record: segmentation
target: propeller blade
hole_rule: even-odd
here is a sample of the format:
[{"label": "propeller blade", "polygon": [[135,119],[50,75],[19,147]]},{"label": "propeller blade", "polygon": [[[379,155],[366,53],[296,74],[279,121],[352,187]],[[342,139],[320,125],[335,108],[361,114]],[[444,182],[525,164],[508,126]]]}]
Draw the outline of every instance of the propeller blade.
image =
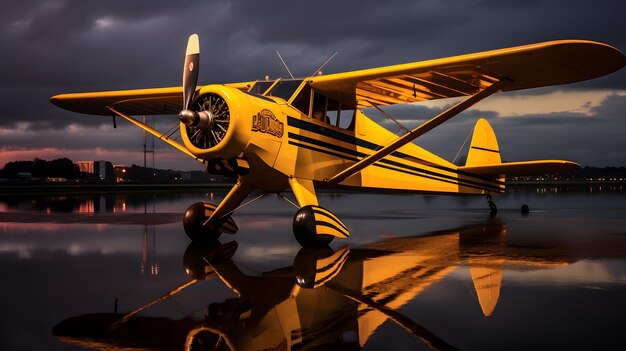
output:
[{"label": "propeller blade", "polygon": [[197,86],[199,67],[199,55],[200,51],[199,46],[199,38],[197,34],[192,34],[189,38],[187,46],[183,74],[183,110],[188,110],[191,104]]}]

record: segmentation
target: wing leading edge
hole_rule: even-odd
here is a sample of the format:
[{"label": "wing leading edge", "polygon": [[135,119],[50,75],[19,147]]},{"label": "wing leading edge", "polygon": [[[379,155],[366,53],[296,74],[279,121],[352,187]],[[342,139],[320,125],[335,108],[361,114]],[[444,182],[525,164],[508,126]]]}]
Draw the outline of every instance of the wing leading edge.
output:
[{"label": "wing leading edge", "polygon": [[[173,114],[177,115],[182,109],[182,87],[166,87],[162,88],[156,88],[125,90],[79,93],[62,94],[54,96],[50,99],[53,104],[64,109],[79,113],[95,115],[108,116],[112,115],[110,107],[124,114],[132,116],[137,115],[169,115]],[[235,88],[247,90],[250,85],[255,82],[245,82],[241,83],[224,84]],[[200,89],[198,86],[196,91]]]},{"label": "wing leading edge", "polygon": [[111,116],[112,112],[106,107],[112,107],[121,112],[128,115],[147,115],[178,114],[182,108],[182,87],[168,87],[160,88],[108,91],[99,92],[79,93],[57,95],[51,98],[51,102],[57,106],[71,111],[85,114]]}]

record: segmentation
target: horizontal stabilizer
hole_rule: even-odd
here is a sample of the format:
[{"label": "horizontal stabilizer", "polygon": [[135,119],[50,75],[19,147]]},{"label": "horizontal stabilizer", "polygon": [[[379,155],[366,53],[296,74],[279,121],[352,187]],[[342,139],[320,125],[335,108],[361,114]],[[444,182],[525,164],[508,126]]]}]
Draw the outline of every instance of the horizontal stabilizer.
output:
[{"label": "horizontal stabilizer", "polygon": [[538,160],[536,161],[532,161],[512,162],[488,165],[463,167],[459,168],[459,171],[481,175],[496,176],[502,176],[506,175],[511,176],[524,176],[541,175],[551,173],[561,173],[574,171],[580,168],[578,164],[570,161],[558,160]]}]

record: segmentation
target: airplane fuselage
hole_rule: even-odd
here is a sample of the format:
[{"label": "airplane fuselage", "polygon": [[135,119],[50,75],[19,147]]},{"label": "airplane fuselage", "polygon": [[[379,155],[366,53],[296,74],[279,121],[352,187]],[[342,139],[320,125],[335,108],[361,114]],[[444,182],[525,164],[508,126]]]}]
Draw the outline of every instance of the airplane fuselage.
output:
[{"label": "airplane fuselage", "polygon": [[248,115],[230,116],[247,120],[243,124],[250,132],[249,143],[243,152],[250,165],[250,171],[245,180],[265,191],[280,191],[288,187],[288,178],[308,179],[314,181],[317,187],[330,187],[334,186],[373,191],[390,191],[420,193],[471,194],[499,193],[504,191],[504,183],[499,180],[463,172],[455,165],[414,144],[407,144],[373,165],[337,184],[327,183],[329,178],[398,138],[399,137],[369,118],[358,109],[350,111],[350,124],[316,118],[303,113],[280,98],[244,94],[254,108]]}]

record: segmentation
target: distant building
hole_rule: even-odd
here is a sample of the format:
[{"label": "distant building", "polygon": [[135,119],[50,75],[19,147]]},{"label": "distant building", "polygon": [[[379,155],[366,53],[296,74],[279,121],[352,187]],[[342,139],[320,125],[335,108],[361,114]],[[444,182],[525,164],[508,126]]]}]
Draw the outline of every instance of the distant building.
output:
[{"label": "distant building", "polygon": [[115,181],[119,183],[120,182],[125,182],[127,178],[126,175],[127,170],[125,165],[121,165],[117,164],[119,165],[113,165],[113,170],[115,177]]},{"label": "distant building", "polygon": [[76,164],[78,166],[79,170],[81,173],[85,173],[94,174],[94,161],[77,161]]},{"label": "distant building", "polygon": [[94,178],[101,181],[111,181],[115,180],[113,165],[108,161],[99,160],[101,161],[79,161],[76,163],[79,168],[80,172],[93,175],[93,179]]}]

